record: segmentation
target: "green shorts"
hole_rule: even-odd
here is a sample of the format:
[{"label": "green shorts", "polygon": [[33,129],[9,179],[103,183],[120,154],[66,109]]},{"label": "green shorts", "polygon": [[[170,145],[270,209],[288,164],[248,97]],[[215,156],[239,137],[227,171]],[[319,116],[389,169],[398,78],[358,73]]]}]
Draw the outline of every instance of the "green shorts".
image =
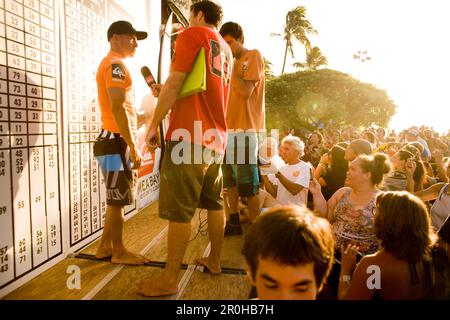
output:
[{"label": "green shorts", "polygon": [[[189,223],[194,215],[196,208],[211,210],[223,210],[222,183],[222,178],[221,165],[223,160],[223,156],[217,154],[213,151],[204,147],[196,146],[190,142],[176,141],[166,141],[166,146],[162,163],[160,184],[159,215],[161,218],[180,223]],[[193,159],[195,150],[200,150],[204,154],[208,154],[211,160],[201,161],[203,163],[181,163],[173,157],[179,152],[173,152],[176,146],[178,151],[181,148],[191,154],[191,159]]]},{"label": "green shorts", "polygon": [[228,142],[225,157],[225,162],[222,167],[224,183],[223,181],[224,188],[237,187],[240,197],[247,197],[259,194],[259,172],[257,162],[257,156],[258,138],[256,133],[228,133]]},{"label": "green shorts", "polygon": [[241,165],[233,164],[224,164],[222,168],[223,174],[223,184],[224,188],[237,187],[239,196],[244,197],[248,197],[256,195],[259,193],[259,175],[258,166],[253,164],[239,164]]}]

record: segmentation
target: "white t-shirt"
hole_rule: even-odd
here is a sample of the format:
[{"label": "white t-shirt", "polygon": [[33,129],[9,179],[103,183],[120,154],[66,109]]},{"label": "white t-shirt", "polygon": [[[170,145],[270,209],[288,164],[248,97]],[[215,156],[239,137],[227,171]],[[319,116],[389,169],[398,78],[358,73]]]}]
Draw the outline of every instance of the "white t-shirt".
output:
[{"label": "white t-shirt", "polygon": [[273,184],[278,186],[277,189],[277,195],[276,200],[281,204],[290,205],[288,204],[301,205],[306,205],[310,178],[310,164],[303,161],[300,161],[299,163],[292,165],[286,164],[279,169],[280,173],[289,180],[296,184],[300,185],[305,188],[296,195],[292,195],[277,178],[273,175],[268,175],[269,179]]}]

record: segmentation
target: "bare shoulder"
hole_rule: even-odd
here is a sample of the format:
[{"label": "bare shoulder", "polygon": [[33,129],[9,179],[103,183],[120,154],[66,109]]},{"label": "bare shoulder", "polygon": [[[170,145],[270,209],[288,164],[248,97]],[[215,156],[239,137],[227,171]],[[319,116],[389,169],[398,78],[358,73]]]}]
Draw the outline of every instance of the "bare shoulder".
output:
[{"label": "bare shoulder", "polygon": [[262,57],[262,55],[260,51],[256,49],[252,49],[251,51],[250,49],[250,54],[257,56]]},{"label": "bare shoulder", "polygon": [[383,259],[382,255],[380,255],[380,252],[377,252],[373,254],[366,255],[362,258],[361,259],[359,263],[362,266],[366,266],[375,265],[373,264],[379,265],[382,263]]},{"label": "bare shoulder", "polygon": [[263,57],[260,51],[256,49],[253,49],[249,51],[249,55],[253,58],[251,59],[262,61],[263,63]]},{"label": "bare shoulder", "polygon": [[349,187],[343,187],[339,189],[333,194],[332,198],[336,199],[340,199],[346,192],[352,191],[353,190]]},{"label": "bare shoulder", "polygon": [[431,186],[431,187],[428,189],[434,193],[439,193],[442,189],[447,183],[443,182],[439,182],[441,183],[437,183]]},{"label": "bare shoulder", "polygon": [[415,192],[414,194],[420,198],[427,198],[426,201],[429,198],[433,199],[437,198],[439,194],[442,189],[446,184],[447,183],[441,182],[439,183],[437,183],[428,188],[427,189]]}]

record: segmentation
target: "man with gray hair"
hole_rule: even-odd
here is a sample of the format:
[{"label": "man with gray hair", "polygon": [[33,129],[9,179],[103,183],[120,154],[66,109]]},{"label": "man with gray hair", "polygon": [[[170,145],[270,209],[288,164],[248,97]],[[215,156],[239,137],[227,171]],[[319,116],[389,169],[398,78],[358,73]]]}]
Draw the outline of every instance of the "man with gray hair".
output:
[{"label": "man with gray hair", "polygon": [[287,136],[281,141],[280,154],[286,164],[280,168],[278,172],[274,175],[263,176],[264,183],[266,189],[279,203],[289,205],[289,204],[302,205],[306,206],[307,202],[308,189],[311,176],[311,165],[299,159],[302,157],[304,149],[304,143],[297,136]]}]

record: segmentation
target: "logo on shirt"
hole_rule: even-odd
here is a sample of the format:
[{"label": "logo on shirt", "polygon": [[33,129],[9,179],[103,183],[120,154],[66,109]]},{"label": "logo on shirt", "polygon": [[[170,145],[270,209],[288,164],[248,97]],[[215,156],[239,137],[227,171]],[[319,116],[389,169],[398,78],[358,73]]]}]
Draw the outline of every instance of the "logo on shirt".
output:
[{"label": "logo on shirt", "polygon": [[211,73],[221,78],[226,85],[230,84],[231,76],[231,68],[232,66],[226,51],[219,43],[213,40],[210,40],[211,48]]},{"label": "logo on shirt", "polygon": [[125,76],[126,74],[124,68],[124,66],[120,64],[112,64],[112,79],[117,81],[117,80],[121,81],[125,80]]},{"label": "logo on shirt", "polygon": [[295,171],[294,173],[293,171],[293,176],[296,177],[298,177],[300,175],[300,171]]},{"label": "logo on shirt", "polygon": [[244,63],[243,61],[242,68],[243,72],[244,72],[248,71],[249,65],[249,61],[245,61]]}]

